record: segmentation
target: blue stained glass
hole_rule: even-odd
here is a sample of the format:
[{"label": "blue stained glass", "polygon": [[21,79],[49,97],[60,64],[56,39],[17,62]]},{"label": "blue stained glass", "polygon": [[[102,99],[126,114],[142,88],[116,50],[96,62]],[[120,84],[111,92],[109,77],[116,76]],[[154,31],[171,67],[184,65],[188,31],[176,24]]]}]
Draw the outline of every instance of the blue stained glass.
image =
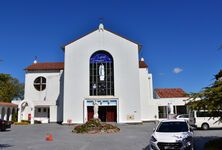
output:
[{"label": "blue stained glass", "polygon": [[111,63],[112,61],[111,55],[110,57],[108,54],[102,53],[97,53],[93,55],[90,59],[90,63]]}]

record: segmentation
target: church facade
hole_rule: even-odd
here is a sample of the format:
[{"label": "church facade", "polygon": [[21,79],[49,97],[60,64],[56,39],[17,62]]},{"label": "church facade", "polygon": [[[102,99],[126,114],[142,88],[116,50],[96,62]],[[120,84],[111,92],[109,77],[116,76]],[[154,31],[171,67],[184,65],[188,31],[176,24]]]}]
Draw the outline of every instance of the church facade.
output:
[{"label": "church facade", "polygon": [[[19,104],[18,121],[25,120],[30,120],[32,124],[36,120],[44,123],[53,122],[60,122],[64,124],[71,123],[83,123],[92,118],[97,117],[105,122],[130,123],[139,123],[158,119],[158,104],[153,97],[153,91],[152,74],[149,73],[148,67],[143,58],[139,59],[139,53],[141,46],[137,43],[123,37],[104,28],[103,24],[100,24],[98,29],[64,46],[64,62],[57,62],[43,63],[35,62],[25,69],[25,98]],[[184,105],[183,98],[179,98],[180,105]]]}]

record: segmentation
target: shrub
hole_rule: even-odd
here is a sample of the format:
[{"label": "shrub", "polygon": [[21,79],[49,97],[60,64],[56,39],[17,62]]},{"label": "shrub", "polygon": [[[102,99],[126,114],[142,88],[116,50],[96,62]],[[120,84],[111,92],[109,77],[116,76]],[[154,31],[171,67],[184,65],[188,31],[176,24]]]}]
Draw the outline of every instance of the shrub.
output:
[{"label": "shrub", "polygon": [[72,132],[79,133],[101,133],[99,132],[113,133],[118,132],[120,129],[117,127],[110,124],[103,123],[98,119],[92,119],[88,121],[85,124],[76,126],[72,131]]},{"label": "shrub", "polygon": [[21,122],[25,122],[29,124],[30,124],[30,121],[28,120],[21,120]]},{"label": "shrub", "polygon": [[30,121],[26,120],[21,120],[21,122],[14,122],[14,125],[29,125],[30,123]]},{"label": "shrub", "polygon": [[89,131],[86,125],[80,125],[82,126],[78,125],[80,126],[76,126],[72,132],[81,133],[87,133]]},{"label": "shrub", "polygon": [[112,133],[119,132],[120,129],[117,127],[110,124],[104,124],[102,128],[102,132]]},{"label": "shrub", "polygon": [[27,122],[14,122],[14,125],[29,125],[29,123]]},{"label": "shrub", "polygon": [[36,120],[34,120],[34,124],[41,124],[43,122]]},{"label": "shrub", "polygon": [[92,119],[86,122],[86,126],[90,128],[99,127],[101,126],[101,121],[98,119]]}]

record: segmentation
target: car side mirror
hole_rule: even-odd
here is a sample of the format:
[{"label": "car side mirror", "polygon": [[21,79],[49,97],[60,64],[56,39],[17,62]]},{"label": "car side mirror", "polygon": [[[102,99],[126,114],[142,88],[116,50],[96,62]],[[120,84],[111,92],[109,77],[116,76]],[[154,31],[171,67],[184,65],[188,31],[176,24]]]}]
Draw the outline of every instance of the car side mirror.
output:
[{"label": "car side mirror", "polygon": [[153,132],[155,132],[156,128],[153,128]]}]

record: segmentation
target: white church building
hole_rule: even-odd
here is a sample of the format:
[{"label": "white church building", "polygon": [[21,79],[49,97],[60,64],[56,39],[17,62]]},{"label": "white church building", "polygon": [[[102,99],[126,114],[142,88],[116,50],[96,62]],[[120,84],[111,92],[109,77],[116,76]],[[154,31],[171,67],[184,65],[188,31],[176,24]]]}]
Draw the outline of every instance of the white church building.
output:
[{"label": "white church building", "polygon": [[[157,91],[153,90],[152,75],[149,71],[148,67],[143,58],[139,60],[139,51],[141,51],[141,45],[104,28],[103,24],[99,24],[99,28],[76,40],[64,46],[64,62],[51,62],[41,63],[36,61],[25,69],[25,92],[24,99],[18,104],[18,121],[25,120],[30,120],[32,124],[36,120],[43,123],[54,122],[59,122],[64,124],[71,123],[84,123],[88,120],[93,118],[97,114],[98,118],[105,122],[130,123],[140,123],[146,121],[151,121],[163,118],[167,116],[169,104],[174,105],[174,110],[185,110],[179,113],[186,113],[186,109],[184,100],[187,99],[183,92],[176,96],[164,97],[159,96]],[[98,110],[94,113],[96,105]],[[176,90],[171,89],[173,92]]]}]

